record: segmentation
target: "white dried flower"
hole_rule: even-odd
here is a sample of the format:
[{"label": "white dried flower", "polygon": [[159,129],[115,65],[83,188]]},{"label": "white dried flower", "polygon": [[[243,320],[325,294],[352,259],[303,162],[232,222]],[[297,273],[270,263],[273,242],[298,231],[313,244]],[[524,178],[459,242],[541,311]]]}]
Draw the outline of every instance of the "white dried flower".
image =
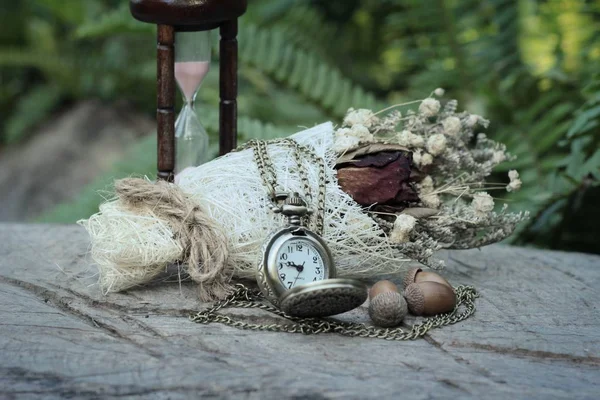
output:
[{"label": "white dried flower", "polygon": [[476,214],[480,216],[492,211],[494,207],[494,201],[492,197],[486,192],[478,192],[473,195],[473,199],[471,205]]},{"label": "white dried flower", "polygon": [[362,125],[369,128],[378,121],[378,119],[371,110],[365,109],[357,109],[349,108],[345,117],[343,121],[343,125],[346,126]]},{"label": "white dried flower", "polygon": [[410,238],[410,234],[416,225],[417,219],[412,216],[404,214],[400,214],[396,219],[392,230],[390,236],[390,240],[395,243],[403,243],[408,242]]},{"label": "white dried flower", "polygon": [[500,150],[496,151],[493,152],[492,159],[491,159],[494,164],[499,164],[504,161],[506,160],[506,155],[504,151]]},{"label": "white dried flower", "polygon": [[441,204],[441,200],[437,194],[428,194],[426,195],[422,195],[420,198],[423,203],[426,207],[437,209]]},{"label": "white dried flower", "polygon": [[505,189],[509,192],[516,191],[520,189],[522,185],[522,181],[519,178],[519,173],[515,170],[510,170],[508,174],[510,181],[510,182]]},{"label": "white dried flower", "polygon": [[522,184],[522,181],[519,179],[515,179],[517,180],[512,181],[507,185],[506,189],[508,192],[517,191],[521,188]]},{"label": "white dried flower", "polygon": [[437,88],[434,90],[434,94],[439,97],[444,96],[445,92],[446,91],[442,88]]},{"label": "white dried flower", "polygon": [[452,116],[443,120],[442,124],[444,129],[444,133],[449,136],[455,136],[459,134],[461,129],[461,122],[459,118],[457,117]]},{"label": "white dried flower", "polygon": [[478,123],[480,118],[478,115],[472,114],[468,116],[468,117],[466,120],[466,125],[471,128],[473,128]]},{"label": "white dried flower", "polygon": [[428,175],[421,181],[419,185],[418,185],[421,190],[421,193],[426,194],[432,192],[434,187],[432,178]]},{"label": "white dried flower", "polygon": [[336,135],[333,147],[334,151],[341,154],[354,149],[360,145],[360,139],[354,136],[348,135]]},{"label": "white dried flower", "polygon": [[424,167],[433,163],[433,158],[430,154],[419,149],[413,152],[413,162],[415,166],[420,167]]},{"label": "white dried flower", "polygon": [[424,205],[430,208],[438,208],[441,204],[441,200],[437,194],[433,193],[434,187],[432,178],[428,174],[418,185],[419,189],[419,196]]},{"label": "white dried flower", "polygon": [[359,138],[361,142],[369,142],[373,141],[373,134],[371,134],[368,128],[361,124],[355,124],[349,129],[350,131],[347,135],[353,136]]},{"label": "white dried flower", "polygon": [[352,136],[351,133],[351,129],[349,128],[340,128],[335,131],[335,136],[337,137],[348,136]]},{"label": "white dried flower", "polygon": [[415,150],[417,151],[413,151],[412,156],[413,164],[418,167],[422,164],[421,163],[422,151],[420,150]]},{"label": "white dried flower", "polygon": [[420,161],[421,166],[425,166],[430,165],[433,163],[433,158],[431,154],[427,153],[423,153]]},{"label": "white dried flower", "polygon": [[419,108],[419,112],[425,117],[432,117],[438,114],[439,111],[441,106],[439,101],[432,98],[428,98],[424,100],[420,104]]},{"label": "white dried flower", "polygon": [[446,137],[442,134],[434,134],[428,139],[427,144],[427,150],[431,155],[436,156],[444,152],[446,148]]},{"label": "white dried flower", "polygon": [[423,137],[419,135],[414,134],[408,130],[404,130],[398,133],[396,137],[399,144],[403,146],[410,147],[423,147],[425,142]]}]

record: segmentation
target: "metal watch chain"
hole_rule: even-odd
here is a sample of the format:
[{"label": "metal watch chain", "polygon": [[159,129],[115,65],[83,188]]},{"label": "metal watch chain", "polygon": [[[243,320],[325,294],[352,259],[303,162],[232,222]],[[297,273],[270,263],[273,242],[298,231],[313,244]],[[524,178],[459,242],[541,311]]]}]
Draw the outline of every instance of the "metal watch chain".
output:
[{"label": "metal watch chain", "polygon": [[[235,292],[226,299],[217,303],[207,310],[199,312],[189,318],[194,322],[205,324],[216,322],[240,329],[262,331],[313,334],[326,333],[336,333],[344,336],[383,339],[393,341],[413,340],[422,337],[432,329],[461,322],[471,316],[475,311],[475,299],[479,296],[474,287],[461,285],[455,288],[457,300],[456,306],[452,312],[427,318],[421,323],[413,325],[409,330],[400,327],[396,328],[380,328],[359,323],[344,322],[326,318],[296,318],[287,315],[277,308],[265,302],[261,292],[250,289],[242,284],[237,284]],[[252,324],[218,313],[218,311],[225,308],[258,308],[291,320],[292,324]]]},{"label": "metal watch chain", "polygon": [[[301,318],[291,317],[267,302],[260,291],[251,289],[242,284],[237,284],[235,291],[224,300],[216,303],[212,307],[189,317],[193,322],[205,324],[212,323],[220,323],[240,329],[293,333],[314,334],[331,332],[353,337],[377,338],[389,340],[412,340],[423,336],[431,329],[460,322],[473,314],[475,310],[474,299],[479,296],[473,286],[458,286],[455,290],[458,303],[452,312],[428,318],[423,322],[414,325],[407,331],[402,328],[384,329],[357,323],[352,323],[320,318]],[[324,221],[326,181],[324,160],[311,149],[298,143],[292,139],[279,139],[268,141],[254,139],[233,151],[253,149],[255,162],[274,209],[278,207],[277,201],[281,199],[277,187],[275,169],[268,153],[268,144],[281,144],[291,148],[305,195],[312,203],[313,199],[308,178],[302,164],[301,155],[319,166],[318,176],[319,186],[316,202],[316,210],[312,210],[316,216],[311,227],[318,235],[323,235]],[[290,320],[293,324],[252,324],[218,313],[219,309],[232,308],[259,308]]]},{"label": "metal watch chain", "polygon": [[310,205],[314,201],[308,177],[302,165],[301,155],[318,166],[318,179],[319,185],[316,203],[316,210],[310,210],[316,215],[314,223],[309,225],[319,236],[323,236],[326,186],[325,165],[324,159],[320,157],[310,148],[302,145],[292,139],[285,138],[267,141],[256,139],[251,140],[234,151],[241,151],[249,148],[253,149],[254,157],[255,162],[264,185],[274,208],[278,208],[277,202],[281,193],[278,189],[275,169],[268,153],[268,145],[275,144],[279,144],[284,145],[290,148],[295,161],[298,174],[302,183],[304,194],[308,201],[305,202]]}]

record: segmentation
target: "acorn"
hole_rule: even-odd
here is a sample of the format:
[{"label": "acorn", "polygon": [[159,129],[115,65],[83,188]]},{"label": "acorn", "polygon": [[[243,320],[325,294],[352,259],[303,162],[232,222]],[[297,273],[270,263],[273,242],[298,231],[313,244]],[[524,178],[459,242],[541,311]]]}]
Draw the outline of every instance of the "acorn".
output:
[{"label": "acorn", "polygon": [[423,315],[434,315],[452,311],[456,305],[456,296],[453,290],[449,285],[445,285],[437,282],[427,281],[409,284],[403,293],[411,313],[418,316]]},{"label": "acorn", "polygon": [[404,318],[408,314],[408,309],[406,301],[402,295],[398,292],[398,288],[393,282],[386,280],[381,280],[373,285],[369,293],[370,302],[369,307],[369,314],[374,324],[383,327],[391,327],[399,325]]},{"label": "acorn", "polygon": [[433,272],[428,271],[424,271],[420,268],[414,268],[409,270],[405,276],[403,282],[403,286],[405,290],[409,285],[413,283],[424,282],[436,282],[445,285],[449,287],[453,290],[453,288],[447,280],[438,274]]}]

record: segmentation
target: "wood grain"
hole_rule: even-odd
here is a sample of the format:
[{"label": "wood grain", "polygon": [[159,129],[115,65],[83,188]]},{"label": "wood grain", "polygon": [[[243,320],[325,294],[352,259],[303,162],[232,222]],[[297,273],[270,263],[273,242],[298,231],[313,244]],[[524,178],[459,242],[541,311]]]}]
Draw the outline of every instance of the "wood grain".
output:
[{"label": "wood grain", "polygon": [[[189,322],[187,315],[206,306],[198,301],[192,284],[171,282],[105,296],[97,290],[95,271],[86,254],[90,245],[83,229],[76,226],[33,225],[0,225],[0,398],[203,398],[300,398],[304,399],[463,398],[593,399],[600,391],[600,322],[596,306],[600,300],[600,257],[494,245],[481,249],[443,253],[449,265],[445,275],[452,284],[474,284],[481,292],[475,316],[462,323],[434,331],[423,340],[400,342],[342,337],[334,334],[312,336],[243,331],[221,325],[199,325]],[[261,323],[273,322],[273,318],[259,311],[234,309],[226,313]],[[342,316],[344,320],[367,322],[366,305]]]},{"label": "wood grain", "polygon": [[175,37],[174,27],[169,25],[159,25],[157,31],[157,164],[157,178],[169,181],[174,181],[175,155],[175,113],[174,109],[175,103],[174,49]]}]

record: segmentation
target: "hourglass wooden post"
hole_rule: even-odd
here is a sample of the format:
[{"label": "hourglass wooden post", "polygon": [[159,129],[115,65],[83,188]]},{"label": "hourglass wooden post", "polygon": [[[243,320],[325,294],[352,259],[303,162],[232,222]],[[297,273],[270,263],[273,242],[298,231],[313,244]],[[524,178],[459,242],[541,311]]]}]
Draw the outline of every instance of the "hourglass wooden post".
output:
[{"label": "hourglass wooden post", "polygon": [[220,28],[220,56],[230,61],[226,63],[221,61],[220,65],[220,133],[219,137],[220,141],[219,146],[221,156],[237,146],[237,38],[237,19],[224,23]]},{"label": "hourglass wooden post", "polygon": [[245,12],[247,5],[247,0],[130,0],[130,9],[133,16],[140,21],[158,24],[157,41],[157,131],[158,147],[157,151],[158,165],[158,178],[170,181],[174,180],[175,156],[175,74],[174,70],[175,58],[175,31],[200,31],[220,28],[220,113],[219,134],[220,154],[224,154],[236,147],[237,137],[237,18]]},{"label": "hourglass wooden post", "polygon": [[157,178],[172,181],[175,162],[175,141],[174,134],[175,112],[175,89],[174,66],[174,30],[173,26],[165,25],[159,25],[157,31],[157,141]]}]

